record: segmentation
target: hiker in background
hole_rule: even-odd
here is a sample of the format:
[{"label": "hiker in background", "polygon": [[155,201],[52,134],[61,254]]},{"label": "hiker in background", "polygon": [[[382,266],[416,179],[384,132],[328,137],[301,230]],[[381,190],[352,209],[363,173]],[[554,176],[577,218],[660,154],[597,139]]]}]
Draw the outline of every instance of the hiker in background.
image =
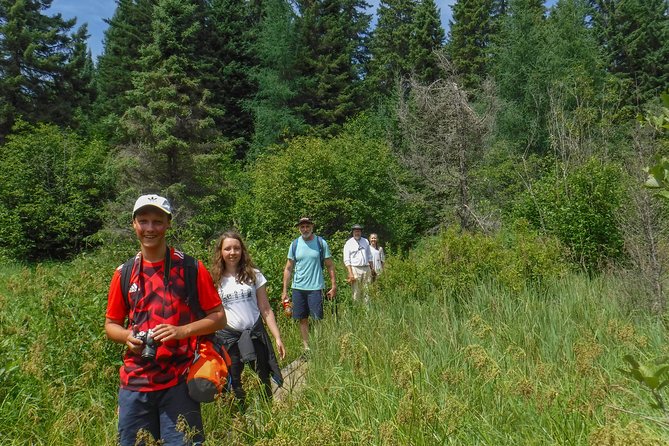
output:
[{"label": "hiker in background", "polygon": [[321,237],[314,234],[314,224],[309,217],[301,217],[296,225],[301,235],[292,242],[288,251],[288,258],[284,269],[283,280],[282,301],[286,301],[288,297],[288,284],[292,276],[292,318],[299,321],[299,326],[305,353],[309,353],[309,317],[315,320],[323,319],[323,291],[325,284],[323,273],[323,266],[327,268],[329,274],[331,287],[326,296],[331,300],[335,298],[337,290],[334,265],[327,242]]},{"label": "hiker in background", "polygon": [[245,406],[246,393],[242,386],[241,377],[244,367],[247,363],[258,375],[262,383],[262,394],[267,400],[272,398],[270,374],[279,386],[283,381],[272,343],[265,328],[264,321],[273,336],[281,359],[285,358],[286,352],[275,317],[269,302],[266,285],[267,281],[263,274],[256,268],[240,235],[234,231],[227,231],[220,236],[215,246],[212,269],[212,276],[226,313],[227,324],[225,328],[217,332],[216,336],[226,348],[232,361],[229,371],[233,391],[242,408]]},{"label": "hiker in background", "polygon": [[[140,245],[140,252],[114,272],[110,285],[105,321],[105,331],[108,339],[127,346],[120,371],[119,410],[118,426],[120,445],[125,446],[135,445],[139,429],[146,430],[161,444],[170,446],[202,443],[204,439],[200,405],[189,396],[186,380],[188,367],[193,362],[197,336],[212,333],[225,326],[225,314],[211,277],[201,262],[167,246],[165,235],[171,224],[172,209],[168,199],[155,195],[143,195],[137,199],[133,209],[132,224]],[[196,284],[188,284],[197,288],[197,303],[188,300],[188,287],[185,281],[187,267],[196,269]],[[187,438],[182,428],[176,428],[180,417],[186,421],[193,436]],[[121,284],[123,278],[129,282]]]},{"label": "hiker in background", "polygon": [[376,272],[372,260],[372,255],[369,242],[366,238],[362,237],[362,225],[356,224],[351,227],[352,236],[345,244],[343,250],[344,263],[348,271],[347,282],[352,286],[352,298],[354,302],[364,299],[365,304],[369,302],[368,290],[367,289],[369,284],[375,276]]},{"label": "hiker in background", "polygon": [[378,236],[375,232],[369,235],[369,241],[373,267],[375,272],[377,276],[381,274],[385,261],[385,255],[384,251],[382,247],[378,245]]}]

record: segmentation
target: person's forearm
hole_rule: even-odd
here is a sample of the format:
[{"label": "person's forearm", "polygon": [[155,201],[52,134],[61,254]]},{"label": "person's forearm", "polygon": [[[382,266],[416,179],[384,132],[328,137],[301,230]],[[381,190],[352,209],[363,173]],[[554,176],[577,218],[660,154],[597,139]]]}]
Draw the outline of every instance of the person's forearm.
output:
[{"label": "person's forearm", "polygon": [[288,283],[289,283],[292,271],[291,272],[288,268],[284,268],[283,277],[283,285],[282,292],[283,294],[287,294],[288,290]]},{"label": "person's forearm", "polygon": [[271,309],[263,315],[263,319],[264,319],[270,332],[277,341],[281,339],[280,333],[276,319],[274,314]]},{"label": "person's forearm", "polygon": [[105,330],[107,338],[117,343],[121,344],[125,344],[128,338],[128,336],[132,331],[131,329],[125,328],[120,324],[111,320],[107,319],[105,323]]},{"label": "person's forearm", "polygon": [[218,330],[225,328],[226,324],[226,318],[225,311],[221,309],[221,310],[211,312],[201,319],[190,323],[184,326],[183,325],[186,337],[191,337],[204,335],[213,333]]}]

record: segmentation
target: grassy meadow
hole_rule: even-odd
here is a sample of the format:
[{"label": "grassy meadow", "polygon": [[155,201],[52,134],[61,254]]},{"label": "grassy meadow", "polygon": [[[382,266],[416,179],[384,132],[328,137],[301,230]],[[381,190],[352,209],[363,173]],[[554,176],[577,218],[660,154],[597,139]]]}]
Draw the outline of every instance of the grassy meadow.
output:
[{"label": "grassy meadow", "polygon": [[[326,319],[314,327],[307,385],[304,390],[269,406],[258,400],[252,375],[248,373],[250,392],[248,409],[242,415],[227,396],[203,407],[208,445],[457,445],[659,445],[669,443],[669,424],[660,411],[650,407],[650,394],[616,369],[627,367],[622,358],[628,353],[647,361],[669,353],[664,319],[631,306],[623,283],[611,276],[592,278],[568,271],[521,286],[510,286],[498,277],[509,277],[509,259],[497,253],[507,267],[502,276],[470,274],[458,294],[437,283],[451,284],[452,272],[429,258],[425,248],[418,247],[416,257],[390,258],[387,270],[373,288],[370,308],[353,305],[346,285],[342,283],[336,319],[327,305]],[[118,253],[96,253],[66,263],[26,266],[11,264],[0,265],[0,445],[114,445],[116,432],[116,391],[122,348],[106,340],[102,326],[110,273],[124,256]],[[289,355],[284,366],[300,354],[298,328],[277,311]],[[524,249],[524,257],[531,260],[531,250]],[[430,249],[442,253],[449,249]]]}]

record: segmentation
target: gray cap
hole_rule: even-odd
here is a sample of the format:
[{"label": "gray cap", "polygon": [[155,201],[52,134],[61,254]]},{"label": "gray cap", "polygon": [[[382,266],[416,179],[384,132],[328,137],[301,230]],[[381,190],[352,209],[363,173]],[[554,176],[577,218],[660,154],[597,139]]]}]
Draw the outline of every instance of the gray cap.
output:
[{"label": "gray cap", "polygon": [[363,228],[362,226],[358,224],[354,224],[351,228],[351,230],[359,229],[362,230]]}]

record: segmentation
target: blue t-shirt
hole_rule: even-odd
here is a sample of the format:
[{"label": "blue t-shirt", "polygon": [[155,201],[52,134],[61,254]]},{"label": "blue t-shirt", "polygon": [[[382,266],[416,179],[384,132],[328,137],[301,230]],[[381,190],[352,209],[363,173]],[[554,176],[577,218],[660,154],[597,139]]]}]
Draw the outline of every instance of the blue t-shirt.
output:
[{"label": "blue t-shirt", "polygon": [[[289,247],[288,254],[288,259],[295,261],[292,288],[300,290],[319,290],[324,288],[324,283],[323,270],[320,264],[320,255],[317,237],[315,234],[311,240],[305,241],[301,235],[298,239],[295,251],[295,258],[293,258],[292,247],[292,242]],[[321,238],[322,241],[324,258],[331,258],[331,254],[327,242]]]}]

